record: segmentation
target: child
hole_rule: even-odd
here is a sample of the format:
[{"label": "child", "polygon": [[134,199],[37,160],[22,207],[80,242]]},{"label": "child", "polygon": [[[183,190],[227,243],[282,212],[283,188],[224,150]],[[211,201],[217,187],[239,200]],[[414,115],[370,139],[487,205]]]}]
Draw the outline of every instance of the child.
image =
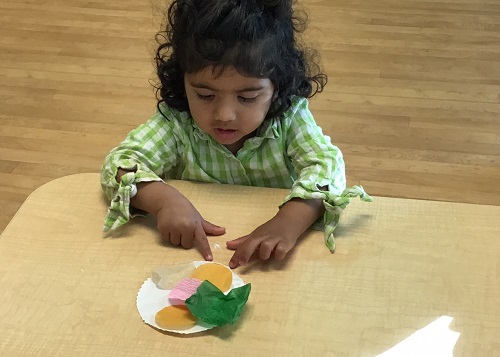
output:
[{"label": "child", "polygon": [[296,33],[301,25],[293,16],[291,0],[177,0],[169,7],[167,28],[156,54],[157,73],[160,81],[158,88],[158,112],[145,124],[132,131],[123,142],[109,153],[102,168],[101,184],[111,202],[103,230],[107,231],[126,223],[135,212],[145,211],[156,215],[158,229],[162,240],[190,249],[195,243],[206,260],[213,260],[207,235],[223,235],[225,229],[205,220],[191,203],[179,192],[164,182],[161,178],[292,189],[276,215],[247,235],[227,242],[227,247],[235,251],[229,263],[231,269],[246,264],[255,252],[264,261],[272,256],[281,260],[294,247],[299,236],[323,215],[325,226],[325,241],[330,250],[334,251],[333,230],[337,224],[340,212],[354,195],[370,201],[361,187],[346,190],[344,162],[340,151],[316,124],[308,108],[308,98],[321,91],[326,83],[326,75],[309,72],[317,66],[308,62],[303,51],[296,46]]}]

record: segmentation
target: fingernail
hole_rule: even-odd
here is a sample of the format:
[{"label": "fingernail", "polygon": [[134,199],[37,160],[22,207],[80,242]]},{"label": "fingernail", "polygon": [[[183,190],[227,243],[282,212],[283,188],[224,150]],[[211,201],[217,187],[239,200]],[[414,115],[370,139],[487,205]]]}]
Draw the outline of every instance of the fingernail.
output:
[{"label": "fingernail", "polygon": [[244,266],[246,263],[242,261],[240,261],[239,264],[240,266]]},{"label": "fingernail", "polygon": [[237,265],[238,264],[232,261],[229,262],[229,267],[231,268],[235,268]]},{"label": "fingernail", "polygon": [[213,260],[213,256],[210,254],[209,253],[206,257],[207,262],[208,261],[212,261]]}]

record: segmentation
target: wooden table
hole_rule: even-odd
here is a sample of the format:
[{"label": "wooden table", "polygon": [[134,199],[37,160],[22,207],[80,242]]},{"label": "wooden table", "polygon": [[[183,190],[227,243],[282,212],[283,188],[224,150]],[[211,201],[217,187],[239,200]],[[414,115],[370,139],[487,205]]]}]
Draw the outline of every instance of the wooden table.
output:
[{"label": "wooden table", "polygon": [[[455,356],[498,356],[500,349],[499,265],[500,249],[500,207],[397,199],[377,197],[373,203],[353,201],[344,214],[337,232],[337,251],[332,256],[324,245],[322,232],[308,232],[287,262],[255,262],[236,271],[252,288],[249,302],[239,322],[186,337],[160,332],[143,323],[136,309],[136,294],[154,266],[200,260],[198,251],[161,246],[158,242],[153,218],[139,218],[116,233],[116,237],[103,238],[102,225],[107,205],[101,194],[97,174],[79,174],[58,179],[39,188],[26,201],[0,237],[0,356],[313,356],[374,356],[383,352],[442,315],[454,317],[451,329],[461,334],[455,348]],[[211,238],[211,242],[220,244],[221,248],[214,250],[215,261],[227,264],[232,253],[225,249],[225,241],[247,233],[273,215],[285,194],[285,190],[218,185],[171,181],[174,185],[190,199],[206,219],[227,227],[226,236]]]}]

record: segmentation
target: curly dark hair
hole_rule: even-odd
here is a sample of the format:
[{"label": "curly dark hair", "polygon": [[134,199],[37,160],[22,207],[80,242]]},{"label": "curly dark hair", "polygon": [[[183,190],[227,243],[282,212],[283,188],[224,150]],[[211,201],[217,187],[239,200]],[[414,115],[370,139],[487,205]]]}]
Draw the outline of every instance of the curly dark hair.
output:
[{"label": "curly dark hair", "polygon": [[221,75],[225,68],[231,66],[245,76],[270,79],[275,88],[275,95],[266,118],[279,117],[291,106],[291,97],[295,95],[309,98],[322,91],[327,81],[327,76],[320,72],[318,64],[308,57],[305,50],[299,48],[297,44],[297,35],[305,30],[307,18],[296,16],[292,8],[292,0],[175,0],[168,9],[165,30],[157,34],[156,39],[159,44],[155,58],[159,82],[156,88],[159,109],[162,102],[180,111],[190,111],[185,93],[184,80],[184,73],[195,73],[209,66],[213,67],[215,76]]}]

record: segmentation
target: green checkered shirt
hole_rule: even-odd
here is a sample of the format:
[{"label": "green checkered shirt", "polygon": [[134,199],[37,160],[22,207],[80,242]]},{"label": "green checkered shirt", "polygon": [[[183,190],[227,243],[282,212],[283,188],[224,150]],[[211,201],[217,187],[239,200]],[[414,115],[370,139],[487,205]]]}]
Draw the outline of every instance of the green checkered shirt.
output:
[{"label": "green checkered shirt", "polygon": [[[366,201],[372,200],[359,185],[346,190],[345,166],[340,150],[330,142],[330,138],[324,135],[314,120],[305,98],[295,97],[290,108],[282,119],[266,119],[253,138],[248,139],[235,155],[200,129],[188,113],[175,110],[164,105],[161,109],[167,120],[159,113],[131,132],[123,142],[108,154],[101,171],[101,186],[111,202],[105,221],[104,231],[108,231],[124,224],[130,220],[130,195],[133,184],[143,181],[160,181],[164,179],[177,179],[216,183],[292,189],[281,205],[293,198],[323,198],[326,211],[322,221],[325,231],[325,243],[331,251],[335,250],[333,231],[338,223],[341,210],[346,207],[352,197],[359,196]],[[123,175],[120,183],[115,180],[118,168],[135,171]]]}]

